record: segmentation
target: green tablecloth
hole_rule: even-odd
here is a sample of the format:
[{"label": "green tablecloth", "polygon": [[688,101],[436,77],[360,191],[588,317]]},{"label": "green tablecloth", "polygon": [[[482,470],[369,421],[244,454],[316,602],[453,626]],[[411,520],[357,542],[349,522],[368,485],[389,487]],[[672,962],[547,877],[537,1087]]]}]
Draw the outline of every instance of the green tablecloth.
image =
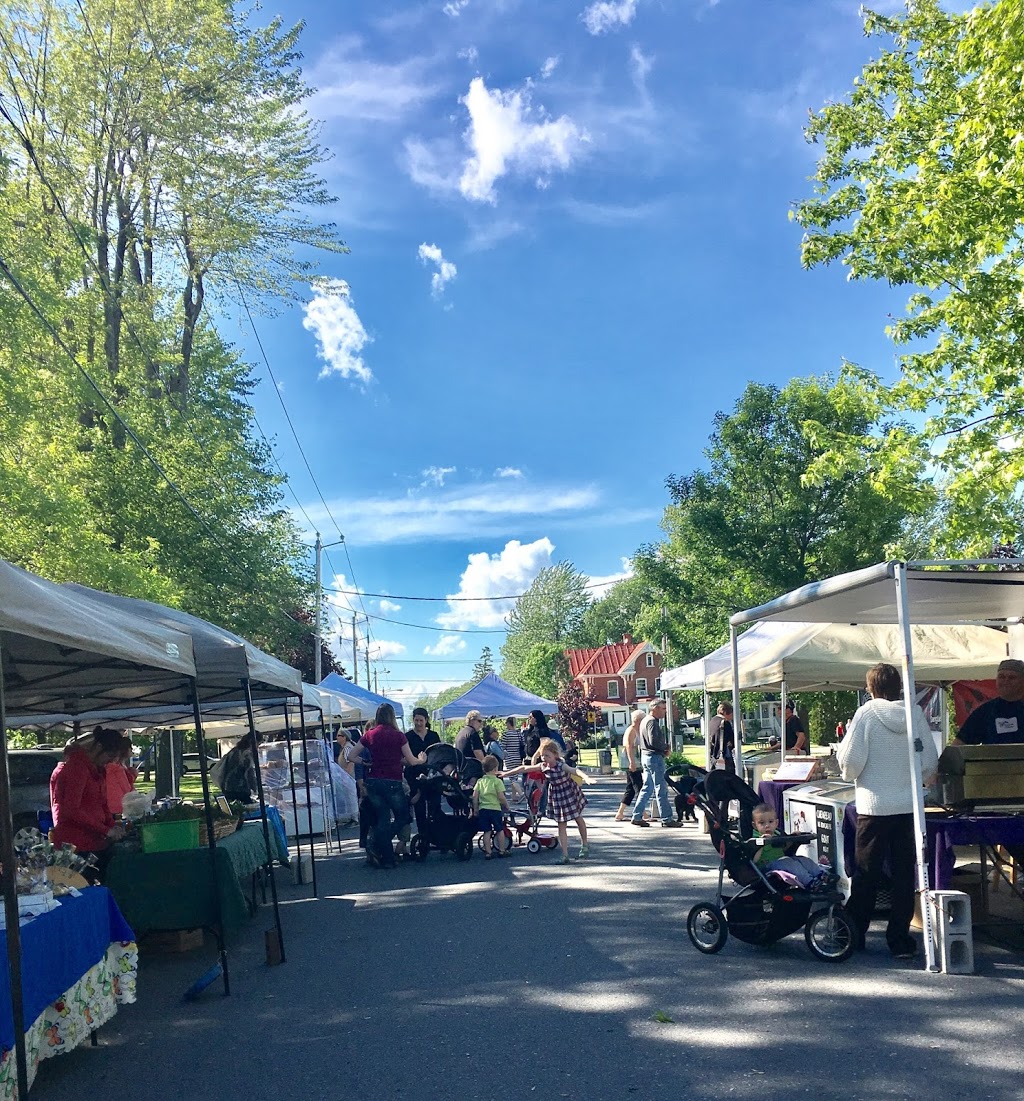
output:
[{"label": "green tablecloth", "polygon": [[[159,853],[117,852],[108,866],[105,882],[134,932],[210,927],[217,926],[217,912],[210,872],[211,855],[208,848]],[[261,822],[246,823],[236,832],[219,840],[216,845],[216,878],[221,908],[221,919],[225,934],[236,930],[248,919],[248,908],[242,882],[268,860]],[[271,843],[274,859],[281,859],[280,847],[272,832]]]}]

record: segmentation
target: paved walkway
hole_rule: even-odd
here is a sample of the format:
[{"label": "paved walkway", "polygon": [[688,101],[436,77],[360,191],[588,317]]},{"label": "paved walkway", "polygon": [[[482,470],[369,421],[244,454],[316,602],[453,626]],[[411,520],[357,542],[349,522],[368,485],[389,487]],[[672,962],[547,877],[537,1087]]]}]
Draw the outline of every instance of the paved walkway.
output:
[{"label": "paved walkway", "polygon": [[806,1097],[1020,1100],[1024,1093],[1024,958],[978,944],[975,976],[934,976],[888,958],[881,931],[870,934],[868,951],[837,967],[816,962],[799,933],[766,950],[731,941],[719,956],[703,957],[690,946],[684,923],[691,904],[713,896],[718,864],[707,838],[694,828],[642,830],[612,822],[619,784],[606,780],[588,790],[592,858],[566,868],[556,865],[557,852],[531,856],[522,848],[506,861],[458,863],[450,853],[385,872],[367,869],[353,839],[344,841],[342,854],[318,862],[320,898],[310,899],[308,888],[281,887],[288,963],[275,969],[265,965],[263,933],[272,923],[269,910],[261,912],[231,949],[233,995],[224,999],[215,984],[194,1005],[180,997],[214,953],[143,957],[137,1005],[124,1008],[102,1032],[100,1044],[44,1063],[31,1096],[38,1101],[76,1101],[124,1096],[162,1101],[279,1099],[489,1101],[499,1098],[587,1101]]}]

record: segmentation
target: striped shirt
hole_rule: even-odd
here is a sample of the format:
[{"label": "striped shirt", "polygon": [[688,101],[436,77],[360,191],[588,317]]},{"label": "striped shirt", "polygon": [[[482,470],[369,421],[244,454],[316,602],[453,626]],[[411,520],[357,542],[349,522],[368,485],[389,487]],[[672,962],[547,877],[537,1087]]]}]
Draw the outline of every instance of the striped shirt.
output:
[{"label": "striped shirt", "polygon": [[517,767],[523,763],[525,748],[522,732],[516,729],[506,730],[500,739],[504,754],[504,768],[509,769]]}]

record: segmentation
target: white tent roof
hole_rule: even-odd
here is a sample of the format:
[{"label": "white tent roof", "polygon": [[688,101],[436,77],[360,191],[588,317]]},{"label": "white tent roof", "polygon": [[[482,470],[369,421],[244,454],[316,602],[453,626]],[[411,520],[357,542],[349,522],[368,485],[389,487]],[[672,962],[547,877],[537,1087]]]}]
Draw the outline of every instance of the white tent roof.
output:
[{"label": "white tent roof", "polygon": [[[718,673],[728,673],[731,667],[730,645],[726,643],[709,654],[688,664],[665,671],[662,675],[659,686],[664,690],[703,689],[708,677]],[[772,623],[755,625],[738,638],[737,643],[741,660],[745,654],[759,649],[791,633],[794,626],[789,624],[781,625]]]},{"label": "white tent roof", "polygon": [[[895,580],[898,563],[887,562],[803,586],[760,606],[734,614],[730,622],[735,626],[766,620],[794,622],[863,623],[898,623],[898,613]],[[1024,573],[943,569],[907,568],[907,593],[913,623],[953,623],[966,621],[1000,623],[1024,617]]]},{"label": "white tent roof", "polygon": [[[881,661],[900,666],[903,653],[903,638],[899,626],[875,624],[770,624],[757,627],[787,628],[755,649],[740,647],[739,687],[744,690],[774,688],[784,681],[790,691],[863,689],[866,671]],[[1007,633],[985,626],[924,624],[911,626],[915,677],[918,683],[933,684],[962,679],[985,679],[993,676],[996,665],[1007,656]],[[725,692],[732,690],[731,666],[727,646],[725,660],[709,673],[705,683],[708,691]],[[756,627],[739,638],[740,644],[756,632]]]}]

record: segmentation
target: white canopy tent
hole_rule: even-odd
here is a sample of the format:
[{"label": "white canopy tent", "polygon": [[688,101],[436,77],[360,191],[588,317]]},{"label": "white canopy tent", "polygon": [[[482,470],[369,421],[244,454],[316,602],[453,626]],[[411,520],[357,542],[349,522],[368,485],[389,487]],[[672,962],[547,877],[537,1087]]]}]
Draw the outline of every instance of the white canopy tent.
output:
[{"label": "white canopy tent", "polygon": [[[914,819],[918,838],[917,867],[919,892],[927,891],[926,833],[920,761],[913,744],[912,723],[916,684],[913,624],[1019,624],[1024,613],[1024,573],[996,571],[994,565],[1024,566],[1024,562],[983,562],[987,569],[964,568],[983,565],[977,562],[906,563],[887,562],[801,587],[766,604],[734,614],[730,620],[730,646],[732,653],[732,686],[734,707],[739,714],[740,668],[738,628],[749,623],[786,622],[849,624],[897,624],[908,737],[908,752],[915,781]],[[936,971],[930,906],[921,905],[927,970]]]},{"label": "white canopy tent", "polygon": [[59,710],[72,714],[103,707],[176,703],[196,698],[196,670],[191,637],[180,630],[119,613],[0,560],[0,808],[0,848],[12,1009],[16,1071],[19,1097],[28,1095],[31,1069],[26,1058],[15,859],[6,738],[8,708],[27,714]]}]

